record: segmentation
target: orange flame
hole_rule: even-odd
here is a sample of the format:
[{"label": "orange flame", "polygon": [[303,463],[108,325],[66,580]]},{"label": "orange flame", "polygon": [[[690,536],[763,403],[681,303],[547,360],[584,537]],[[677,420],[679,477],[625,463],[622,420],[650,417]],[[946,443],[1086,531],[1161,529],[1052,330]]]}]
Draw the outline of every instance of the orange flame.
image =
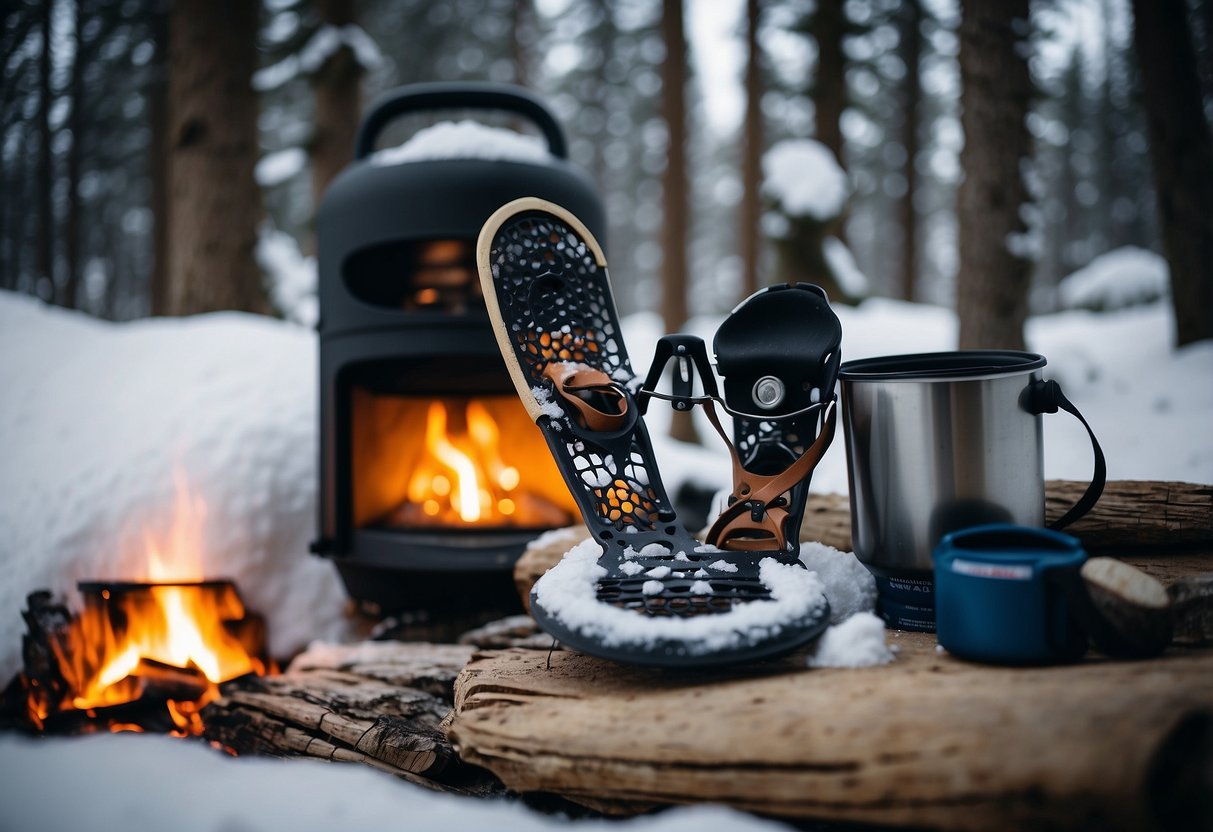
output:
[{"label": "orange flame", "polygon": [[[46,685],[28,684],[30,717],[40,726],[51,713],[73,710],[88,711],[135,701],[154,690],[164,697],[171,717],[181,733],[201,734],[202,725],[197,711],[218,694],[218,684],[249,673],[265,674],[271,667],[263,657],[264,631],[260,618],[248,616],[233,585],[225,581],[200,581],[206,504],[191,493],[183,477],[176,475],[177,496],[174,522],[167,539],[160,542],[147,533],[148,575],[155,583],[96,584],[86,592],[83,612],[51,641],[62,682],[52,691]],[[130,730],[129,724],[114,722],[112,730]]]},{"label": "orange flame", "polygon": [[533,518],[522,511],[523,505],[532,503],[516,493],[522,480],[518,469],[505,463],[500,452],[500,431],[484,404],[469,401],[463,414],[463,430],[449,430],[450,415],[443,402],[435,401],[428,405],[425,434],[425,454],[410,476],[407,490],[409,503],[419,507],[431,524],[450,523],[497,525],[536,522],[545,522],[547,518]]}]

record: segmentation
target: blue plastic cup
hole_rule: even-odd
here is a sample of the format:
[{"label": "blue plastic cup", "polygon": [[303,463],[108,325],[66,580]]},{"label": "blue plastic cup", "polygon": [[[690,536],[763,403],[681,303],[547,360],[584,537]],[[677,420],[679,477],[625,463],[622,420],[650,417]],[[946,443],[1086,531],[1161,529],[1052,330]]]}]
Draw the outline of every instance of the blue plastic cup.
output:
[{"label": "blue plastic cup", "polygon": [[1078,539],[1052,530],[1005,524],[994,524],[963,529],[944,536],[934,551],[935,604],[938,643],[951,654],[971,661],[1012,665],[1057,663],[1078,660],[1087,650],[1087,635],[1078,621],[1081,586],[1080,570],[1087,557]]}]

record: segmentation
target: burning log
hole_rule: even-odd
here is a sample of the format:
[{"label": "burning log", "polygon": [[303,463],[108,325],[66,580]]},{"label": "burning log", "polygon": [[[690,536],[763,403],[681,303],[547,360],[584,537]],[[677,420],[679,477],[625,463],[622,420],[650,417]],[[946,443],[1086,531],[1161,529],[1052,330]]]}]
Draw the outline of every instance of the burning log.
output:
[{"label": "burning log", "polygon": [[473,654],[472,646],[383,642],[367,642],[353,645],[318,645],[297,657],[285,673],[275,677],[241,679],[222,686],[220,697],[206,706],[201,714],[204,736],[240,754],[259,754],[282,757],[305,757],[366,764],[434,790],[483,795],[501,793],[500,785],[482,772],[460,764],[441,726],[451,707],[453,680]]}]

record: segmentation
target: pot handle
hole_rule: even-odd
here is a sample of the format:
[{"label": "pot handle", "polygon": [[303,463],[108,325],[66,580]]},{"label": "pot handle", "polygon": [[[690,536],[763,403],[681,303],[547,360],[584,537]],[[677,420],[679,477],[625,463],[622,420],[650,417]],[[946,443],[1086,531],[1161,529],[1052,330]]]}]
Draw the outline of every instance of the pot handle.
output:
[{"label": "pot handle", "polygon": [[548,143],[551,154],[559,159],[567,158],[567,145],[564,132],[544,103],[525,88],[516,85],[456,82],[436,82],[409,85],[390,91],[374,103],[360,125],[355,143],[355,159],[362,159],[374,152],[376,139],[387,125],[400,116],[419,111],[449,109],[486,109],[506,111],[527,117],[540,129]]},{"label": "pot handle", "polygon": [[1094,458],[1094,470],[1092,479],[1081,499],[1060,518],[1048,526],[1058,531],[1087,514],[1102,494],[1106,481],[1106,461],[1100,445],[1090,425],[1075,406],[1064,394],[1059,384],[1053,380],[1032,381],[1025,390],[1026,398],[1024,406],[1027,411],[1034,414],[1055,413],[1061,408],[1078,419],[1087,431],[1091,441]]}]

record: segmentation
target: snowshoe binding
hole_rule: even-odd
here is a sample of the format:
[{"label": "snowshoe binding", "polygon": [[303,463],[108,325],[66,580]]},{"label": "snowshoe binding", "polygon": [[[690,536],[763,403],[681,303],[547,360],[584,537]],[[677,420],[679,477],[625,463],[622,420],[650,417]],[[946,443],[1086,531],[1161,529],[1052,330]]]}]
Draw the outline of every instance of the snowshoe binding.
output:
[{"label": "snowshoe binding", "polygon": [[504,359],[521,400],[543,434],[592,536],[538,581],[531,594],[531,611],[542,629],[571,648],[624,663],[673,667],[713,666],[774,656],[810,642],[828,625],[829,609],[817,577],[784,551],[723,551],[698,541],[684,529],[663,486],[636,396],[639,385],[623,342],[602,249],[582,223],[564,208],[536,198],[521,198],[502,207],[484,224],[477,244],[477,262],[487,306]]}]

